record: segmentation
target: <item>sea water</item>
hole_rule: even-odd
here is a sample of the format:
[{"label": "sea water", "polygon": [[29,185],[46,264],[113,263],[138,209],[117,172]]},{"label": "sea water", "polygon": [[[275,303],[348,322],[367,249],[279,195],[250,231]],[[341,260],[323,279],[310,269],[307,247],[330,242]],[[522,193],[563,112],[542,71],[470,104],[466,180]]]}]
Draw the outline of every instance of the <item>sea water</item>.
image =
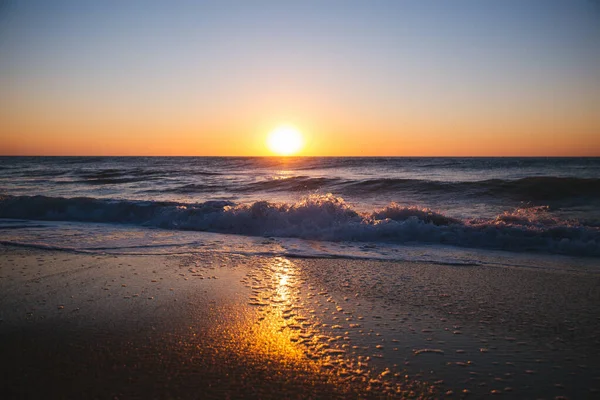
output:
[{"label": "sea water", "polygon": [[82,251],[123,252],[193,252],[212,242],[213,251],[232,250],[306,257],[351,257],[444,262],[477,263],[498,258],[500,254],[513,260],[535,259],[537,265],[549,260],[565,264],[565,257],[577,258],[577,264],[588,265],[600,256],[600,158],[413,158],[299,157],[295,158],[255,157],[0,157],[0,239],[4,243],[43,246]]}]

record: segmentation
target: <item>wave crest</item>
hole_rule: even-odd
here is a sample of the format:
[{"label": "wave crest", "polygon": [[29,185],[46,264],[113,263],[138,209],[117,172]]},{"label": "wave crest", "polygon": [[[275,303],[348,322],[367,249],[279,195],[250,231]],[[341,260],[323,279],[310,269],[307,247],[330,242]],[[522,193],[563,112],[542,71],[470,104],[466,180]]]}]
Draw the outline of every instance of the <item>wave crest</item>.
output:
[{"label": "wave crest", "polygon": [[0,196],[0,217],[36,220],[53,220],[125,223],[171,229],[193,230],[246,235],[292,237],[316,240],[386,242],[398,243],[415,242],[446,244],[467,247],[498,249],[513,251],[533,251],[575,255],[600,256],[600,227],[585,226],[576,221],[565,221],[550,216],[546,207],[521,209],[489,219],[458,220],[436,211],[411,206],[407,207],[393,203],[383,209],[370,212],[360,212],[354,209],[340,197],[328,194],[309,196],[295,203],[275,203],[260,201],[248,204],[239,204],[229,201],[211,201],[195,204],[168,202],[109,200],[86,198],[59,198],[40,196]]},{"label": "wave crest", "polygon": [[371,215],[375,219],[390,219],[396,221],[404,221],[410,218],[415,218],[426,223],[431,223],[435,225],[447,225],[460,223],[460,220],[449,217],[427,208],[421,208],[414,206],[404,207],[392,202],[391,204],[380,211],[375,212]]}]

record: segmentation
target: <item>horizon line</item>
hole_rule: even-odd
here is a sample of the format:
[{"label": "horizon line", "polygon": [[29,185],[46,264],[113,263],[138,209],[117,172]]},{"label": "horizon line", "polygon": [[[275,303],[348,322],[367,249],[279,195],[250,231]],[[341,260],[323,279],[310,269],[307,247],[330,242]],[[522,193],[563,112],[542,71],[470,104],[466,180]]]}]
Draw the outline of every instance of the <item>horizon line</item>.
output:
[{"label": "horizon line", "polygon": [[164,158],[168,157],[175,158],[195,158],[199,157],[206,158],[276,158],[283,159],[306,158],[600,158],[600,154],[596,155],[363,155],[298,155],[290,156],[268,155],[50,155],[38,154],[34,155],[20,154],[13,155],[9,154],[0,154],[0,157],[91,157],[111,157],[115,158],[119,157],[126,158],[140,157],[151,158]]}]

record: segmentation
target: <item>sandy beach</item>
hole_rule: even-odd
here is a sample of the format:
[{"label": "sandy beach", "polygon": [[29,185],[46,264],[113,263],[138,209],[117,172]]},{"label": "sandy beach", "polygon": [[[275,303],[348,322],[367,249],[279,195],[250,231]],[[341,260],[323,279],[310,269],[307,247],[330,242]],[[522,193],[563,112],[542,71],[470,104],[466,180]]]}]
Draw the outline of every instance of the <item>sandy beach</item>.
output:
[{"label": "sandy beach", "polygon": [[4,246],[0,248],[0,316],[2,391],[9,398],[276,398],[481,397],[501,394],[510,398],[596,398],[600,386],[600,276],[592,271],[579,272],[521,268],[437,265],[417,263],[227,255],[123,256],[72,253]]}]

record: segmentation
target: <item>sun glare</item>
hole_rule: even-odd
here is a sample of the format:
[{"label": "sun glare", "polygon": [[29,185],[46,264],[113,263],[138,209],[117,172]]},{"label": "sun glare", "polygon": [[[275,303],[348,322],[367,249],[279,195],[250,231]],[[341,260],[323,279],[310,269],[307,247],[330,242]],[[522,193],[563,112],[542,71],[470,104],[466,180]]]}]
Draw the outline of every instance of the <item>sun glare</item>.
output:
[{"label": "sun glare", "polygon": [[267,140],[267,145],[272,152],[278,155],[285,156],[293,155],[302,149],[303,145],[303,139],[302,134],[296,127],[285,125],[287,126],[280,126],[271,131]]}]

